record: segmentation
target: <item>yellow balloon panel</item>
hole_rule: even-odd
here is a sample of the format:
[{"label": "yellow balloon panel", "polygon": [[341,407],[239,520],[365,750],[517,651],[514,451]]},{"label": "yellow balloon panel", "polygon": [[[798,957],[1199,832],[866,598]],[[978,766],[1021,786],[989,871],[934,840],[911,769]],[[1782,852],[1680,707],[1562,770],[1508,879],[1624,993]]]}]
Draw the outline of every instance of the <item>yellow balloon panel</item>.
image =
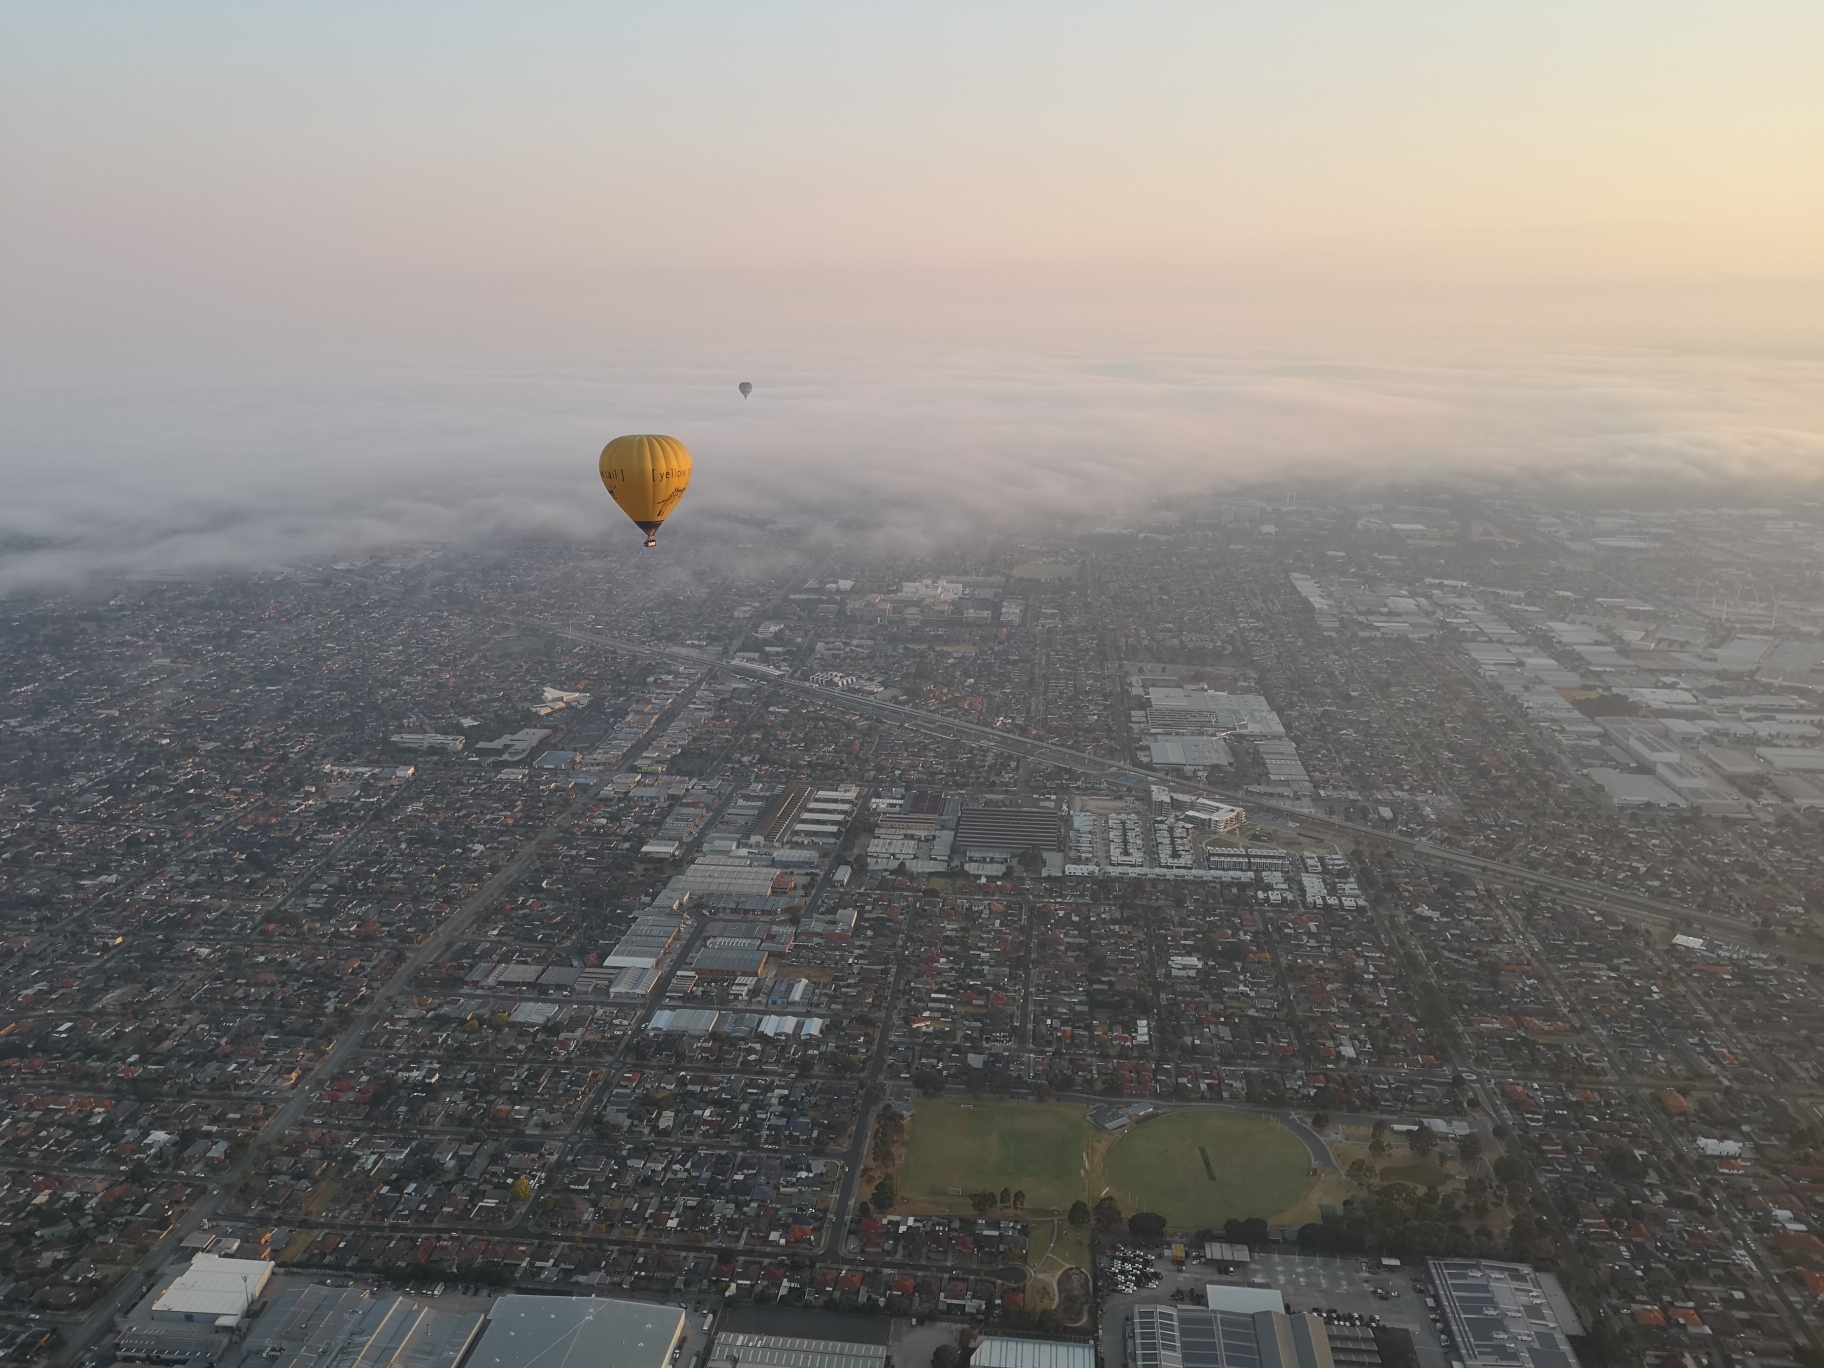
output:
[{"label": "yellow balloon panel", "polygon": [[647,545],[654,545],[657,528],[670,516],[689,487],[693,466],[689,451],[678,439],[661,435],[631,435],[616,438],[603,448],[598,466],[602,482],[621,510],[647,534]]}]

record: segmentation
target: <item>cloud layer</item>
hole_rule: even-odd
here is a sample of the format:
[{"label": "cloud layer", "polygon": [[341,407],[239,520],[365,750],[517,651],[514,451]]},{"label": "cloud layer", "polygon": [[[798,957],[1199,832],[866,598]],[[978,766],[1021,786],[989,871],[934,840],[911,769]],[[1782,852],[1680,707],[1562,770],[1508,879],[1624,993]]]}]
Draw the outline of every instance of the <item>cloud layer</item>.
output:
[{"label": "cloud layer", "polygon": [[[597,484],[592,462],[603,440],[624,431],[671,431],[696,452],[698,477],[668,536],[712,536],[719,525],[892,529],[922,536],[1019,525],[1095,525],[1218,495],[1284,490],[1288,483],[1471,477],[1614,499],[1746,497],[1770,487],[1815,490],[1824,475],[1824,364],[1775,356],[1453,348],[1448,355],[1323,356],[1239,352],[1197,357],[901,347],[865,354],[784,349],[709,368],[681,347],[673,354],[554,358],[545,364],[474,359],[175,358],[153,369],[55,359],[13,368],[3,400],[10,415],[0,465],[10,495],[0,509],[0,590],[68,583],[95,575],[271,565],[391,547],[539,535],[612,545],[632,536]],[[757,386],[749,401],[734,391],[742,378]]]}]

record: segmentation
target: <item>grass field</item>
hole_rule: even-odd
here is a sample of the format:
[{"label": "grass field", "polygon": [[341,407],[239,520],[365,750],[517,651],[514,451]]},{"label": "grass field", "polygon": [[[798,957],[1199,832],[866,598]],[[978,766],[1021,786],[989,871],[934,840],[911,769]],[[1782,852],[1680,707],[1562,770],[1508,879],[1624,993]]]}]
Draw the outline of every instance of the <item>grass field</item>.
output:
[{"label": "grass field", "polygon": [[984,1189],[997,1191],[1004,1186],[1026,1191],[1026,1208],[1035,1214],[1062,1213],[1084,1196],[1083,1154],[1091,1135],[1082,1107],[1063,1104],[1013,1103],[969,1103],[948,1099],[929,1099],[916,1102],[898,1185],[903,1205],[968,1213],[967,1193]]},{"label": "grass field", "polygon": [[1106,1181],[1125,1212],[1150,1211],[1163,1214],[1174,1227],[1220,1227],[1228,1218],[1273,1217],[1297,1204],[1310,1182],[1311,1160],[1301,1141],[1267,1117],[1200,1110],[1167,1113],[1137,1125],[1113,1146],[1102,1165]]}]

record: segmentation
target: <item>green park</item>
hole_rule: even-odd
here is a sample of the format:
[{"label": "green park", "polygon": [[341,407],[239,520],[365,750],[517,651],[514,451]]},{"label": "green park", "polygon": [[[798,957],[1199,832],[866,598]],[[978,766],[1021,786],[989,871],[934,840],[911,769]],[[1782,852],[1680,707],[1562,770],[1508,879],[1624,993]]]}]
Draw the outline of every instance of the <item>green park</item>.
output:
[{"label": "green park", "polygon": [[1268,1117],[1213,1109],[1186,1109],[1155,1116],[1112,1135],[1089,1125],[1086,1107],[1063,1103],[979,1102],[939,1098],[917,1101],[896,1183],[901,1210],[965,1214],[977,1193],[1019,1193],[1018,1208],[1032,1216],[1063,1215],[1074,1205],[1112,1197],[1124,1213],[1155,1211],[1176,1229],[1218,1228],[1230,1218],[1274,1218],[1298,1205],[1312,1183],[1310,1159],[1300,1140]]}]

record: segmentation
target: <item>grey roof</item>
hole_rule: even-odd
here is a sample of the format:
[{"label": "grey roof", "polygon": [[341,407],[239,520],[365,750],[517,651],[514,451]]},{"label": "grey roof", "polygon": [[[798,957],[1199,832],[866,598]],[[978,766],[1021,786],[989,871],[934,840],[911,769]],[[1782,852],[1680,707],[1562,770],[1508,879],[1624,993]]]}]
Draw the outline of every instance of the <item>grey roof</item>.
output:
[{"label": "grey roof", "polygon": [[965,850],[1009,850],[1017,852],[1030,847],[1055,851],[1064,849],[1064,813],[1052,808],[996,808],[977,807],[963,809],[959,819],[955,843]]},{"label": "grey roof", "polygon": [[1090,1343],[1027,1339],[1002,1336],[989,1336],[977,1342],[970,1359],[971,1368],[1096,1368],[1096,1352]]},{"label": "grey roof", "polygon": [[1129,1368],[1334,1368],[1326,1328],[1317,1317],[1306,1314],[1292,1316],[1265,1310],[1247,1314],[1160,1303],[1136,1304],[1127,1328]]},{"label": "grey roof", "polygon": [[486,1329],[469,1362],[472,1368],[664,1368],[684,1329],[684,1313],[676,1307],[623,1300],[513,1294],[499,1298],[488,1315]]},{"label": "grey roof", "polygon": [[691,967],[700,972],[750,973],[757,974],[765,967],[768,953],[756,947],[721,946],[704,949],[693,962]]},{"label": "grey roof", "polygon": [[1431,1260],[1428,1270],[1457,1349],[1457,1357],[1472,1368],[1577,1368],[1578,1363],[1551,1297],[1534,1271],[1526,1265],[1472,1260]]},{"label": "grey roof", "polygon": [[399,1368],[453,1368],[480,1332],[481,1314],[434,1311],[425,1301],[407,1296],[374,1297],[363,1288],[341,1289],[312,1284],[288,1290],[265,1312],[248,1338],[247,1357],[271,1368],[355,1368],[357,1364],[379,1362]]},{"label": "grey roof", "polygon": [[788,1368],[882,1368],[887,1358],[887,1348],[878,1345],[736,1331],[717,1335],[705,1368]]}]

